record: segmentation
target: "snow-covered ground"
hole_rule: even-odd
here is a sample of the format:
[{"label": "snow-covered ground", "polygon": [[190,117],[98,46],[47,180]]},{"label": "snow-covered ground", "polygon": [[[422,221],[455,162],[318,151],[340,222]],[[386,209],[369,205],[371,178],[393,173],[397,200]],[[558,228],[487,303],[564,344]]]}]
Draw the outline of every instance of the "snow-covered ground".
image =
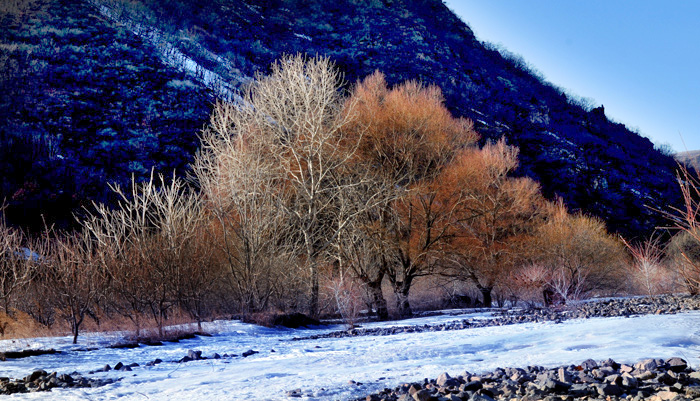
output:
[{"label": "snow-covered ground", "polygon": [[[597,360],[612,358],[619,362],[634,362],[643,358],[681,356],[695,368],[700,362],[700,311],[673,315],[651,315],[629,318],[602,318],[566,321],[562,323],[531,323],[453,331],[410,333],[380,337],[374,336],[295,341],[291,338],[337,330],[341,327],[318,329],[268,329],[237,322],[213,322],[204,327],[215,335],[156,346],[144,346],[129,350],[103,348],[115,338],[100,334],[80,336],[78,347],[70,345],[70,337],[0,341],[0,351],[30,348],[55,348],[66,353],[0,362],[0,376],[22,377],[37,368],[64,373],[78,371],[84,374],[108,364],[137,362],[141,365],[130,372],[95,373],[97,377],[122,378],[119,382],[99,388],[83,389],[55,389],[49,393],[16,394],[12,397],[27,399],[78,400],[110,400],[115,399],[142,400],[286,400],[288,390],[301,389],[306,400],[347,400],[402,383],[437,377],[444,370],[454,375],[466,370],[473,373],[490,371],[498,367],[553,366],[578,363],[589,358]],[[487,313],[427,317],[388,323],[370,323],[364,327],[395,325],[399,326],[433,324],[468,318],[483,318]],[[174,362],[184,356],[189,349],[202,350],[205,357],[217,353],[240,354],[252,348],[260,353],[244,358],[210,359],[179,364]],[[157,358],[167,361],[153,367],[143,365]],[[98,347],[91,351],[75,351],[87,347]],[[349,384],[350,379],[362,385]]]}]

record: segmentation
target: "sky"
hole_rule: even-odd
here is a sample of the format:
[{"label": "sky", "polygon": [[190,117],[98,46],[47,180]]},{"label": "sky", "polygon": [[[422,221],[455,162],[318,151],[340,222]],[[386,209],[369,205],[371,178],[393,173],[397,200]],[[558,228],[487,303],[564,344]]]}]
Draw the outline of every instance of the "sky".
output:
[{"label": "sky", "polygon": [[623,123],[658,145],[669,144],[675,151],[700,150],[700,24],[697,19],[700,14],[700,0],[598,0],[576,1],[548,0],[445,0],[446,4],[470,26],[479,40],[500,45],[521,56],[550,82],[580,97],[592,99],[595,105],[604,105],[607,116],[614,121]]}]

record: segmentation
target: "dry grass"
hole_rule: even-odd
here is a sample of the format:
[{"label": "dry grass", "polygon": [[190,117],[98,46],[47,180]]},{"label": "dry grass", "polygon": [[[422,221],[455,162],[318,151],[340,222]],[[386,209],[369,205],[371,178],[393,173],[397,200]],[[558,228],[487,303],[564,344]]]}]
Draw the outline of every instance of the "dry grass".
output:
[{"label": "dry grass", "polygon": [[3,339],[18,339],[40,337],[56,336],[66,334],[70,331],[67,325],[54,325],[50,328],[38,322],[26,313],[22,312],[16,311],[13,316],[8,316],[7,314],[0,312],[0,324],[4,329],[4,333],[0,338]]}]

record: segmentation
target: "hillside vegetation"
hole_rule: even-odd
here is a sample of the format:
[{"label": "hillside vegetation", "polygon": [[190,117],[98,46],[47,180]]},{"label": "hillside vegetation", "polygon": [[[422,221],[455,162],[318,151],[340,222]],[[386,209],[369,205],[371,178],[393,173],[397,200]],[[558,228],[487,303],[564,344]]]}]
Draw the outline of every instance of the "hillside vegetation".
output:
[{"label": "hillside vegetation", "polygon": [[[329,56],[337,65],[349,85],[379,69],[390,85],[414,79],[441,87],[450,112],[473,120],[483,142],[505,136],[509,144],[520,147],[520,168],[514,173],[538,180],[549,200],[559,195],[572,210],[580,210],[604,219],[610,229],[631,236],[646,235],[663,221],[648,205],[658,209],[681,203],[675,187],[674,158],[655,150],[652,142],[606,117],[603,107],[594,106],[548,83],[522,59],[476,40],[471,30],[438,0],[405,1],[401,0],[279,1],[272,0],[218,1],[23,0],[4,14],[0,39],[1,85],[0,106],[3,175],[0,196],[8,200],[12,223],[41,226],[40,211],[47,220],[69,224],[72,213],[94,200],[108,201],[107,182],[127,183],[132,174],[143,180],[152,167],[164,173],[176,168],[180,175],[196,150],[196,134],[206,121],[216,94],[231,94],[204,78],[212,76],[234,86],[249,82],[255,71],[267,72],[271,62],[284,54],[304,53]],[[172,62],[175,48],[181,65]],[[186,71],[193,61],[198,67]]]}]

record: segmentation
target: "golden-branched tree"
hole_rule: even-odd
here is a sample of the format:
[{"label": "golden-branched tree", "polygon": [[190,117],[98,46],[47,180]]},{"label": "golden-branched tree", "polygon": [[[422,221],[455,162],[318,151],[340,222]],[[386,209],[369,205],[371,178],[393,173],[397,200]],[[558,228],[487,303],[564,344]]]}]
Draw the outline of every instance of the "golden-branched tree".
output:
[{"label": "golden-branched tree", "polygon": [[700,294],[700,237],[698,228],[690,228],[676,233],[668,244],[666,248],[667,261],[670,267],[677,273],[684,285],[686,290],[692,295]]},{"label": "golden-branched tree", "polygon": [[545,202],[540,193],[539,184],[528,178],[515,178],[508,176],[518,165],[518,149],[501,141],[485,145],[482,149],[470,149],[463,151],[446,171],[440,181],[447,196],[456,207],[450,229],[453,236],[447,257],[456,275],[474,284],[481,293],[484,306],[491,307],[492,291],[499,281],[506,279],[525,259],[525,251],[532,242],[533,235],[545,216]]},{"label": "golden-branched tree", "polygon": [[382,279],[387,276],[396,297],[399,314],[405,316],[411,314],[408,296],[413,283],[418,278],[432,273],[437,264],[438,255],[448,238],[447,224],[453,211],[453,206],[437,202],[440,174],[462,148],[474,147],[478,137],[469,121],[452,117],[446,108],[440,89],[434,86],[425,86],[412,81],[389,88],[383,75],[375,73],[356,85],[350,98],[357,116],[347,128],[353,141],[359,143],[356,160],[396,191],[394,198],[386,202],[377,202],[373,210],[365,215],[368,219],[363,229],[371,228],[371,238],[383,244],[374,247],[382,252],[367,262],[358,277],[375,290],[373,298],[378,299]]},{"label": "golden-branched tree", "polygon": [[535,264],[545,267],[549,273],[545,290],[562,302],[579,298],[594,291],[606,291],[613,292],[625,286],[624,268],[626,261],[623,243],[616,237],[608,233],[603,222],[599,219],[581,214],[569,214],[561,201],[551,206],[551,211],[546,223],[539,228],[534,246],[535,251],[533,257]]}]

